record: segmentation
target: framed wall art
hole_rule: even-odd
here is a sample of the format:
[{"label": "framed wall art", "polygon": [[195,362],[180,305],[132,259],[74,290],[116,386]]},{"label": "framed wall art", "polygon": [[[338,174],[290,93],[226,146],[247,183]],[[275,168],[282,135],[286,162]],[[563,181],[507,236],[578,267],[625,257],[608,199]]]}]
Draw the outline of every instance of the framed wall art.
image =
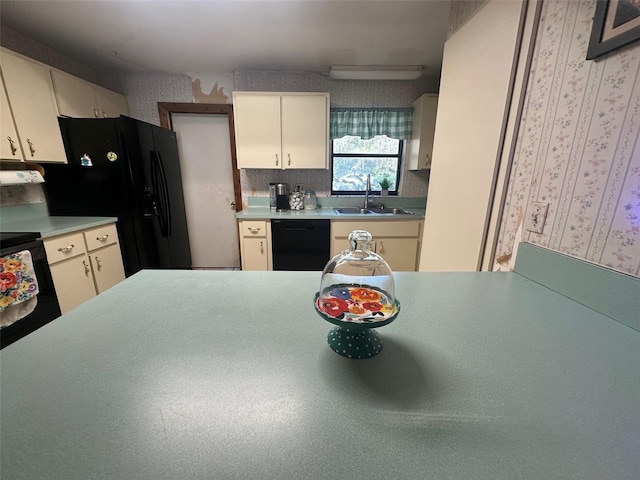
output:
[{"label": "framed wall art", "polygon": [[640,0],[598,0],[596,6],[593,25],[589,44],[586,59],[594,59],[630,43],[640,39]]}]

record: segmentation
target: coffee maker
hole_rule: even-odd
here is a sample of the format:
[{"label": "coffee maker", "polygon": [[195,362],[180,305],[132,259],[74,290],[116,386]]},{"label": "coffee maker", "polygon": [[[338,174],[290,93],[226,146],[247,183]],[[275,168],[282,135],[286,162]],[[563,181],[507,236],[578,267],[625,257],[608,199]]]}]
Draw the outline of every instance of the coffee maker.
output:
[{"label": "coffee maker", "polygon": [[289,197],[288,184],[284,183],[270,183],[270,207],[278,211],[285,211],[290,209],[289,201]]}]

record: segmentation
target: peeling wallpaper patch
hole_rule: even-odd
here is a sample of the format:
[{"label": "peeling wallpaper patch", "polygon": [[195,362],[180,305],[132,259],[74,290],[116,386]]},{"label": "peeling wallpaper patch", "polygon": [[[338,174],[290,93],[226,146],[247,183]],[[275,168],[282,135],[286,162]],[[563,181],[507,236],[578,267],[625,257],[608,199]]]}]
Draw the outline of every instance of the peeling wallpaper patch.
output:
[{"label": "peeling wallpaper patch", "polygon": [[595,8],[595,0],[574,1],[550,0],[544,2],[519,132],[514,160],[500,232],[496,258],[510,253],[516,233],[517,213],[533,202],[548,202],[549,206],[547,221],[543,234],[526,232],[523,240],[636,276],[640,276],[640,148],[638,141],[640,130],[640,46],[636,45],[615,51],[597,62],[585,60]]},{"label": "peeling wallpaper patch", "polygon": [[186,74],[191,78],[192,94],[192,101],[196,103],[206,103],[219,104],[232,103],[231,93],[233,89],[233,74],[229,73],[195,73],[187,72]]}]

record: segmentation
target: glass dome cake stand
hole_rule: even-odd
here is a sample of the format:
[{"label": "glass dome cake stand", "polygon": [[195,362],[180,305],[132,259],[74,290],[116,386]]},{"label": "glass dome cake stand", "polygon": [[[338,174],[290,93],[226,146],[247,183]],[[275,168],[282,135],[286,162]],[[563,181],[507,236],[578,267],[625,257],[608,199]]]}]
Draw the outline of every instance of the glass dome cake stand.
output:
[{"label": "glass dome cake stand", "polygon": [[395,296],[395,287],[393,274],[385,259],[368,249],[373,237],[369,232],[357,229],[349,234],[350,249],[342,252],[331,259],[324,268],[319,291],[315,294],[314,305],[317,312],[323,319],[335,325],[328,333],[327,340],[330,348],[335,352],[348,358],[361,359],[373,357],[381,351],[383,343],[381,337],[374,329],[391,323],[399,315],[400,305]]}]

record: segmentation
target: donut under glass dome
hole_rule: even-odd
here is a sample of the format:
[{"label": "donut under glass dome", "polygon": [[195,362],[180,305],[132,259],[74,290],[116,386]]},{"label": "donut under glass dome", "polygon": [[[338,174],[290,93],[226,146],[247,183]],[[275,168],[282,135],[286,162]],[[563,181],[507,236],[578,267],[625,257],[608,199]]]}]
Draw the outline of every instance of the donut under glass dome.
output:
[{"label": "donut under glass dome", "polygon": [[354,230],[348,236],[350,248],[333,257],[324,268],[319,289],[314,298],[315,308],[319,315],[327,321],[336,325],[327,336],[329,347],[337,353],[346,357],[359,359],[372,357],[382,350],[382,338],[373,329],[389,324],[397,317],[401,306],[395,297],[395,286],[393,274],[389,266],[383,258],[369,249],[372,239],[371,233],[363,230]]}]

